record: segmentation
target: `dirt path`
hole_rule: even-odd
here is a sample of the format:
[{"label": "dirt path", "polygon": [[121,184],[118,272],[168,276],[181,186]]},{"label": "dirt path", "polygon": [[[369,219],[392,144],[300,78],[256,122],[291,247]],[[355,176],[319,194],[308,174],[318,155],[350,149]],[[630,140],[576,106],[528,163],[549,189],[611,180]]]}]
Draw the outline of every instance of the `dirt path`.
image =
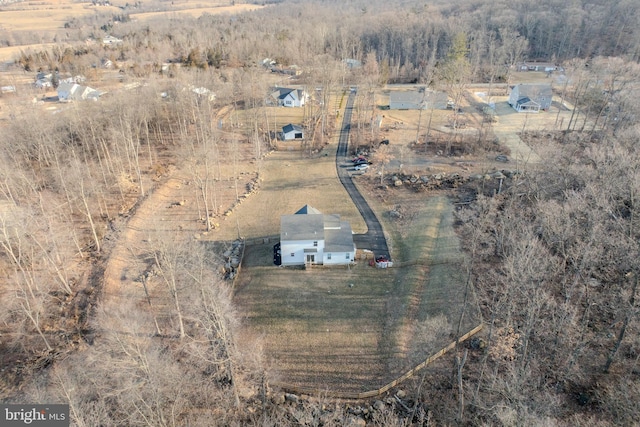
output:
[{"label": "dirt path", "polygon": [[[154,190],[142,202],[119,233],[118,239],[106,264],[104,275],[103,301],[107,303],[142,296],[140,283],[135,280],[144,272],[145,266],[139,261],[147,249],[145,244],[148,240],[150,233],[157,230],[160,223],[167,232],[179,231],[194,234],[201,231],[201,225],[195,219],[196,214],[189,205],[193,203],[189,193],[194,191],[185,184],[189,180],[182,171],[176,171]],[[183,206],[171,206],[178,201],[186,201]]]}]

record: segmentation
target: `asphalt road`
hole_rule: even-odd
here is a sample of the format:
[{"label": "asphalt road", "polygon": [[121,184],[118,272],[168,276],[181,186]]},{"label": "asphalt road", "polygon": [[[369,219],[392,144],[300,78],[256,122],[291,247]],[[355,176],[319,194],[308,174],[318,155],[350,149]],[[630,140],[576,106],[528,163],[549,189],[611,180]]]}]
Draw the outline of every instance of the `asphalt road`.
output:
[{"label": "asphalt road", "polygon": [[337,173],[340,181],[347,191],[367,225],[368,231],[363,234],[354,234],[354,241],[358,249],[368,249],[373,251],[376,257],[383,255],[390,259],[390,255],[382,227],[377,217],[353,182],[350,172],[353,172],[353,167],[348,164],[350,158],[348,155],[348,145],[353,104],[356,96],[356,91],[352,90],[348,98],[341,127],[338,148],[336,154],[336,161]]}]

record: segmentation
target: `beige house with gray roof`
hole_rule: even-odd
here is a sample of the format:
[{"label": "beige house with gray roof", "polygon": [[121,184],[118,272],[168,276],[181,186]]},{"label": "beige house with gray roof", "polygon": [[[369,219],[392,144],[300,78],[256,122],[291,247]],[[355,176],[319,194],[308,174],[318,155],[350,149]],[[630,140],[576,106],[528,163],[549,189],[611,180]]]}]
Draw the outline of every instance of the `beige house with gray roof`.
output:
[{"label": "beige house with gray roof", "polygon": [[353,239],[352,230],[349,223],[341,220],[338,214],[323,214],[318,210],[306,204],[305,206],[292,215],[281,215],[281,233],[280,237],[282,266],[323,264],[328,265],[344,265],[354,262],[356,249]]}]

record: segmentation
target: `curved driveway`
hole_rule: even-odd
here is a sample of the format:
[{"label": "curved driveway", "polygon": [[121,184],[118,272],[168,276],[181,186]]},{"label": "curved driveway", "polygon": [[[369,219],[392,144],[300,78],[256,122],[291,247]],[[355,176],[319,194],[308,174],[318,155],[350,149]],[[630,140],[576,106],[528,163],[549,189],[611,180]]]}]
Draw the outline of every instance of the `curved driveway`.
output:
[{"label": "curved driveway", "polygon": [[356,91],[352,90],[348,98],[343,118],[338,147],[336,154],[336,164],[338,176],[340,181],[347,191],[363,218],[367,226],[368,230],[365,234],[354,234],[354,241],[357,248],[372,250],[376,257],[382,255],[390,259],[390,255],[382,227],[375,214],[366,201],[353,182],[348,170],[352,168],[348,162],[348,145],[353,104],[356,96]]}]

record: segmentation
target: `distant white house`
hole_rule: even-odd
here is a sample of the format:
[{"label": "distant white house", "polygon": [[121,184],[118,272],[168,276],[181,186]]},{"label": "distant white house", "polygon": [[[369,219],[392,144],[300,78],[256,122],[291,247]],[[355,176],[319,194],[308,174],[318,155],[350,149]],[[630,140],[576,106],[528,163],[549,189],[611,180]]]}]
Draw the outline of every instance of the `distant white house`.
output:
[{"label": "distant white house", "polygon": [[508,102],[517,112],[539,112],[540,110],[547,111],[551,107],[552,99],[552,89],[550,84],[518,84],[512,88]]},{"label": "distant white house", "polygon": [[547,62],[525,61],[526,62],[518,63],[516,67],[517,71],[544,71],[550,73],[555,71],[559,71],[561,72],[565,70],[562,67],[555,63]]},{"label": "distant white house", "polygon": [[87,86],[83,86],[73,82],[68,82],[61,82],[57,89],[58,100],[62,102],[86,100],[98,100],[102,93],[102,92]]},{"label": "distant white house", "polygon": [[356,59],[350,58],[346,58],[348,59],[344,59],[344,62],[347,67],[347,68],[351,69],[360,68],[362,67],[362,62]]},{"label": "distant white house", "polygon": [[289,88],[281,88],[277,87],[272,89],[270,95],[267,100],[267,104],[272,105],[288,107],[303,107],[308,98],[308,94],[304,90]]},{"label": "distant white house", "polygon": [[215,93],[204,87],[191,87],[191,91],[203,99],[205,99],[209,101],[214,101],[216,96]]},{"label": "distant white house", "polygon": [[354,262],[356,249],[350,224],[340,220],[340,216],[336,214],[327,215],[308,205],[305,206],[292,215],[281,215],[281,233],[280,237],[281,251],[281,261],[283,266],[323,264],[328,265],[344,265]]},{"label": "distant white house", "polygon": [[108,36],[103,37],[102,41],[103,45],[114,45],[119,44],[123,42],[123,40],[110,35],[106,35]]},{"label": "distant white house", "polygon": [[301,126],[290,124],[288,124],[282,128],[282,140],[286,141],[295,140],[300,140],[304,139],[304,131]]}]

